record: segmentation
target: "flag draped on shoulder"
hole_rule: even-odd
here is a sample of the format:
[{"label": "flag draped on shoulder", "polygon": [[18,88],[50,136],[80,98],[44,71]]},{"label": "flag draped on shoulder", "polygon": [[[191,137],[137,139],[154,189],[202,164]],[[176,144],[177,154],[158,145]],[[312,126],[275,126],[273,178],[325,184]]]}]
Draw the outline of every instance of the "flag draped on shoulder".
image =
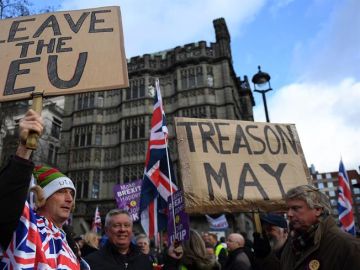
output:
[{"label": "flag draped on shoulder", "polygon": [[156,236],[157,232],[166,228],[167,224],[167,200],[170,194],[176,191],[177,187],[174,183],[174,174],[172,169],[172,165],[168,151],[168,147],[167,143],[168,133],[159,84],[159,80],[155,80],[155,92],[153,113],[151,121],[151,129],[147,152],[146,156],[144,173],[141,190],[140,207],[140,211],[141,223],[143,228],[149,237]]},{"label": "flag draped on shoulder", "polygon": [[351,191],[349,179],[342,160],[341,159],[339,167],[338,180],[339,185],[338,196],[338,210],[340,223],[343,230],[355,236],[355,230],[354,219],[352,209],[352,204],[353,204]]},{"label": "flag draped on shoulder", "polygon": [[92,225],[92,231],[99,234],[101,233],[102,226],[100,213],[97,205],[95,212],[94,219]]}]

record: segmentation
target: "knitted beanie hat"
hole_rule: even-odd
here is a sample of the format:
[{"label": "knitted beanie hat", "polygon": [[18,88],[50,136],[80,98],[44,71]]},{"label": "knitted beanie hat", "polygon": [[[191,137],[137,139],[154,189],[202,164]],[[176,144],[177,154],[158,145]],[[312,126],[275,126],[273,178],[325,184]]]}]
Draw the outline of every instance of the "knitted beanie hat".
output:
[{"label": "knitted beanie hat", "polygon": [[45,166],[39,165],[41,166],[36,166],[33,171],[34,178],[36,179],[37,183],[37,185],[41,187],[43,191],[43,195],[45,200],[48,198],[57,191],[64,188],[68,188],[72,189],[76,194],[76,190],[74,185],[71,179],[66,176],[59,171],[57,169]]}]

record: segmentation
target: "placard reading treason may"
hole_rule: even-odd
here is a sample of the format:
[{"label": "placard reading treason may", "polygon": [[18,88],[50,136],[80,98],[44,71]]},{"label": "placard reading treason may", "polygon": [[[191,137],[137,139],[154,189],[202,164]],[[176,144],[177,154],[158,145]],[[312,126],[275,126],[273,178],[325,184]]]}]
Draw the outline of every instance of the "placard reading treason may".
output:
[{"label": "placard reading treason may", "polygon": [[287,190],[296,186],[309,183],[310,177],[295,126],[291,124],[283,124],[261,123],[246,121],[179,118],[175,118],[176,130],[182,183],[184,192],[186,212],[191,213],[221,213],[225,212],[258,210],[271,211],[280,210],[284,208],[283,198]]},{"label": "placard reading treason may", "polygon": [[34,16],[22,17],[0,20],[0,59],[1,63],[0,76],[0,101],[16,100],[30,98],[31,91],[44,92],[44,96],[51,96],[128,87],[128,78],[120,11],[120,7],[103,7],[92,9],[50,13]]}]

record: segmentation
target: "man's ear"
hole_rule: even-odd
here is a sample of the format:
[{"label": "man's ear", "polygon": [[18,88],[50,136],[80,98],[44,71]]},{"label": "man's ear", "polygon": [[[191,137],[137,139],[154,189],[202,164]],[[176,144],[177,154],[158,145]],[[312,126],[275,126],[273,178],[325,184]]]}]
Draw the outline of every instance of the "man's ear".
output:
[{"label": "man's ear", "polygon": [[316,217],[320,217],[323,213],[324,212],[323,208],[317,207],[315,209],[314,207]]}]

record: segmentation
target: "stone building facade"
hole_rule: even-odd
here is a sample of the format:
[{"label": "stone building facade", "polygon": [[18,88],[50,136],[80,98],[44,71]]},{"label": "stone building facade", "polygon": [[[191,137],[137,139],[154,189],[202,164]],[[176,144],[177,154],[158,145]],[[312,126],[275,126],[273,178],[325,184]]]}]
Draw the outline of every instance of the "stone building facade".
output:
[{"label": "stone building facade", "polygon": [[74,181],[77,188],[77,207],[74,216],[76,232],[86,230],[89,222],[93,217],[97,204],[102,215],[115,206],[113,187],[116,184],[142,178],[153,106],[153,98],[149,90],[154,83],[155,78],[159,78],[169,132],[169,143],[170,151],[177,174],[177,151],[175,143],[174,117],[180,116],[189,117],[248,120],[253,121],[253,111],[254,101],[247,77],[242,80],[235,73],[232,61],[229,32],[224,19],[214,20],[216,41],[209,44],[205,41],[188,44],[156,53],[133,57],[128,60],[129,88],[107,91],[77,94],[65,97],[62,137],[64,147],[59,150],[58,166]]},{"label": "stone building facade", "polygon": [[[31,159],[37,165],[42,164],[57,167],[57,155],[58,151],[61,147],[60,141],[63,112],[63,97],[56,97],[58,98],[44,99],[43,103],[42,114],[44,122],[44,130],[42,135],[39,139],[37,148],[33,153]],[[5,164],[10,156],[14,154],[18,146],[19,134],[18,135],[19,127],[19,122],[24,116],[27,111],[31,106],[31,102],[27,101],[22,101],[18,102],[11,102],[7,104],[6,113],[7,115],[4,120],[0,130],[0,156],[1,164]]]}]

